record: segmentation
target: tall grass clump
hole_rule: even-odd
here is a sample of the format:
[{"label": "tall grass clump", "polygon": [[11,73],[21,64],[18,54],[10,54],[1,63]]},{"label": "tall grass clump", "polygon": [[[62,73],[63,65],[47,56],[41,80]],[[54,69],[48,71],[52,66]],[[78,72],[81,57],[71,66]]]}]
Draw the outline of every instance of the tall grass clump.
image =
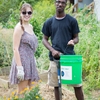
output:
[{"label": "tall grass clump", "polygon": [[0,67],[3,67],[10,66],[13,53],[12,48],[12,38],[13,30],[11,29],[3,29],[1,25],[0,28]]},{"label": "tall grass clump", "polygon": [[83,81],[87,84],[86,86],[88,90],[95,89],[99,89],[100,87],[100,22],[97,21],[95,14],[91,11],[87,10],[89,9],[84,10],[83,8],[83,10],[79,12],[77,17],[76,17],[78,21],[80,29],[80,33],[79,36],[80,42],[75,46],[75,50],[77,54],[81,54],[83,57]]}]

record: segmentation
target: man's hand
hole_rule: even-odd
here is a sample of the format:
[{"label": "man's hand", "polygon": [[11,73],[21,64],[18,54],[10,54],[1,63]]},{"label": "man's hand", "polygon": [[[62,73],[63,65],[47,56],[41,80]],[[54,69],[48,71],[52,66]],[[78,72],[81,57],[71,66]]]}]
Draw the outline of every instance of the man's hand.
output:
[{"label": "man's hand", "polygon": [[23,66],[16,66],[17,70],[17,78],[21,81],[25,80],[24,79],[24,71]]},{"label": "man's hand", "polygon": [[60,56],[62,53],[58,51],[54,50],[52,52],[53,57],[56,58],[60,58]]},{"label": "man's hand", "polygon": [[74,44],[74,40],[70,40],[67,45],[73,45],[74,47],[75,42]]}]

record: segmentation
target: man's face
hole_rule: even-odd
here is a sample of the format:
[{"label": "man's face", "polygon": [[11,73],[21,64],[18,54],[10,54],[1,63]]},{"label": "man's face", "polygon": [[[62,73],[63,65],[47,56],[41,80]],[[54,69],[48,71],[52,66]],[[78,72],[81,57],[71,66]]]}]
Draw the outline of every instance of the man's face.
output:
[{"label": "man's face", "polygon": [[60,13],[64,12],[64,10],[66,6],[66,0],[56,0],[55,2],[56,10]]}]

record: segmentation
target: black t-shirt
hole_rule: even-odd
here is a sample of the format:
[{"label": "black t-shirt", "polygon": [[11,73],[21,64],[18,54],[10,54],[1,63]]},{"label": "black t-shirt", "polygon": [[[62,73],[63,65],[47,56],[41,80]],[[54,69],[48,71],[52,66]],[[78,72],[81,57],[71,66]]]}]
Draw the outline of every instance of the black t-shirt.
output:
[{"label": "black t-shirt", "polygon": [[[78,34],[80,31],[78,25],[77,20],[71,16],[67,14],[66,15],[63,19],[56,19],[55,16],[54,16],[49,19],[47,19],[47,20],[44,24],[42,30],[43,34],[51,38],[52,47],[56,50],[57,50],[63,53],[63,54],[67,54],[71,55],[75,54],[74,51],[74,46],[67,46],[68,41],[72,39],[73,39],[74,34]],[[49,56],[50,60],[54,60],[53,59],[51,52],[49,52]]]}]

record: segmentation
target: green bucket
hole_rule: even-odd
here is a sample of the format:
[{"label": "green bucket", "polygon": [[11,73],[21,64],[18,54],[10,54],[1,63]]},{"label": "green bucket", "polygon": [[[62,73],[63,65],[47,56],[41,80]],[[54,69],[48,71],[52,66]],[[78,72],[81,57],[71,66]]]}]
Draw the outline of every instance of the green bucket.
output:
[{"label": "green bucket", "polygon": [[82,82],[82,56],[80,55],[61,55],[60,58],[61,74],[61,83],[64,84],[81,84]]}]

